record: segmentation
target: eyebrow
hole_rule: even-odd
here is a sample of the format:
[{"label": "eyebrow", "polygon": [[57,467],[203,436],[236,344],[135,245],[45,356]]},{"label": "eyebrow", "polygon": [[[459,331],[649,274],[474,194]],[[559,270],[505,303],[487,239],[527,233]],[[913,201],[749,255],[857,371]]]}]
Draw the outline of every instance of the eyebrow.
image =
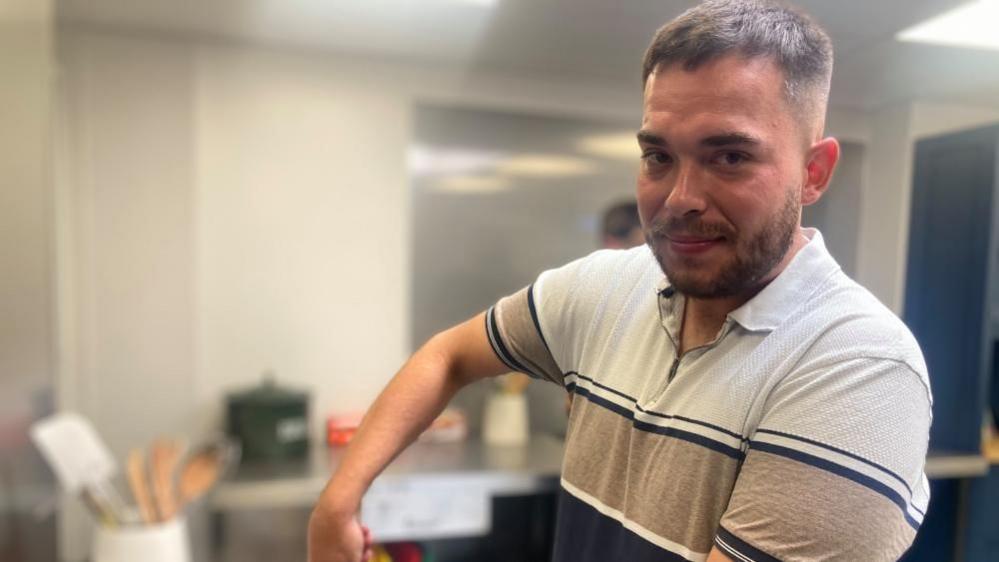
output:
[{"label": "eyebrow", "polygon": [[638,142],[649,145],[666,146],[668,143],[661,137],[645,130],[641,130],[636,134]]},{"label": "eyebrow", "polygon": [[737,132],[731,132],[718,135],[709,136],[701,140],[700,144],[704,146],[713,147],[736,146],[756,146],[762,143],[759,139],[748,134]]},{"label": "eyebrow", "polygon": [[[762,144],[759,139],[751,135],[740,132],[729,132],[706,137],[700,141],[701,146],[714,147],[739,146],[757,146]],[[668,142],[660,136],[645,130],[639,130],[636,136],[639,142],[643,144],[657,146],[668,146]]]}]

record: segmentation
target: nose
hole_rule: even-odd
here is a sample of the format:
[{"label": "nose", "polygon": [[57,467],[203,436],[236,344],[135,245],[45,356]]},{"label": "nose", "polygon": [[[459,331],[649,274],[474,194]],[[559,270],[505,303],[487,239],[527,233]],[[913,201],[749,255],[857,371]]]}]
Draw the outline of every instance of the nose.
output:
[{"label": "nose", "polygon": [[690,163],[681,163],[676,169],[671,188],[664,202],[665,209],[670,216],[681,216],[704,213],[707,205],[705,195],[700,186],[694,166]]}]

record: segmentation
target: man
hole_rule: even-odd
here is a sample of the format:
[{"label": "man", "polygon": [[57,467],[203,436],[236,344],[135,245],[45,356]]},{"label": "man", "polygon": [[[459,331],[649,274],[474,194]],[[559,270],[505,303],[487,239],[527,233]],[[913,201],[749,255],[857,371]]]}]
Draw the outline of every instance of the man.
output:
[{"label": "man", "polygon": [[605,210],[602,218],[601,243],[603,249],[628,249],[645,244],[645,239],[640,220],[637,204],[633,201],[623,201],[610,206]]},{"label": "man", "polygon": [[377,473],[427,425],[458,389],[476,379],[514,369],[562,384],[575,395],[566,442],[554,559],[559,561],[678,560],[788,560],[872,561],[897,559],[912,542],[929,500],[924,470],[931,400],[923,358],[911,334],[893,314],[844,274],[826,250],[819,232],[800,227],[801,206],[816,202],[827,186],[839,156],[838,142],[822,136],[832,62],[831,46],[824,32],[799,12],[764,2],[709,1],[690,10],[658,31],[644,59],[644,113],[638,138],[642,151],[637,197],[648,246],[625,251],[602,251],[540,276],[536,282],[469,321],[437,335],[411,358],[374,404],[354,444],[319,501],[309,527],[312,561],[360,560],[366,537],[356,518],[360,497]]}]

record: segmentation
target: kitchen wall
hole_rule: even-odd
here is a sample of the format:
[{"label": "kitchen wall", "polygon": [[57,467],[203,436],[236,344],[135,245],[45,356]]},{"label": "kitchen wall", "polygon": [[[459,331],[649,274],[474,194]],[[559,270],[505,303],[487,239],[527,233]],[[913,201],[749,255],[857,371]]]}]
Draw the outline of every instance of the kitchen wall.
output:
[{"label": "kitchen wall", "polygon": [[224,389],[255,383],[263,369],[274,369],[286,383],[315,390],[316,412],[363,407],[408,354],[409,220],[406,151],[414,99],[505,105],[559,113],[572,110],[622,121],[634,113],[637,96],[552,82],[483,77],[469,83],[461,73],[384,63],[66,31],[61,37],[62,99],[67,108],[64,189],[71,211],[62,246],[62,260],[71,266],[74,288],[63,328],[75,344],[77,362],[63,373],[64,384],[78,390],[67,404],[93,416],[117,452],[156,431],[201,431],[217,422],[216,406]]},{"label": "kitchen wall", "polygon": [[0,213],[0,560],[7,562],[44,562],[55,557],[56,516],[38,508],[53,504],[57,496],[57,485],[28,438],[30,424],[53,411],[56,356],[55,319],[54,229],[51,165],[51,97],[53,62],[53,22],[52,3],[46,0],[11,0],[0,8],[0,74],[5,82],[0,91]]}]

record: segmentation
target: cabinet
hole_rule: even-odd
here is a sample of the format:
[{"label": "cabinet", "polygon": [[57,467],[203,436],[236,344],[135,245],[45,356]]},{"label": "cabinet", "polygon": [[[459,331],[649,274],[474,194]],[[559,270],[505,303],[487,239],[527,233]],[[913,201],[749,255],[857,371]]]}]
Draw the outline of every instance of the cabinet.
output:
[{"label": "cabinet", "polygon": [[965,562],[994,562],[999,560],[999,466],[994,465],[987,476],[972,480],[970,484],[968,502],[968,515]]},{"label": "cabinet", "polygon": [[[930,451],[979,455],[983,415],[990,400],[990,386],[999,388],[999,383],[994,380],[999,350],[999,217],[997,212],[999,180],[999,126],[991,126],[917,141],[915,152],[904,318],[919,342],[925,356],[934,395],[933,420],[930,437]],[[999,543],[995,527],[999,510],[999,476],[994,468],[988,478],[932,480],[930,508],[912,548],[903,559],[907,562],[938,561],[980,562],[999,560]]]},{"label": "cabinet", "polygon": [[980,450],[980,431],[989,381],[992,376],[991,360],[996,334],[992,326],[993,304],[999,292],[995,290],[997,261],[995,194],[999,125],[921,140],[916,144],[904,318],[918,340],[926,358],[935,399],[930,443],[931,449],[958,452],[976,452]]}]

